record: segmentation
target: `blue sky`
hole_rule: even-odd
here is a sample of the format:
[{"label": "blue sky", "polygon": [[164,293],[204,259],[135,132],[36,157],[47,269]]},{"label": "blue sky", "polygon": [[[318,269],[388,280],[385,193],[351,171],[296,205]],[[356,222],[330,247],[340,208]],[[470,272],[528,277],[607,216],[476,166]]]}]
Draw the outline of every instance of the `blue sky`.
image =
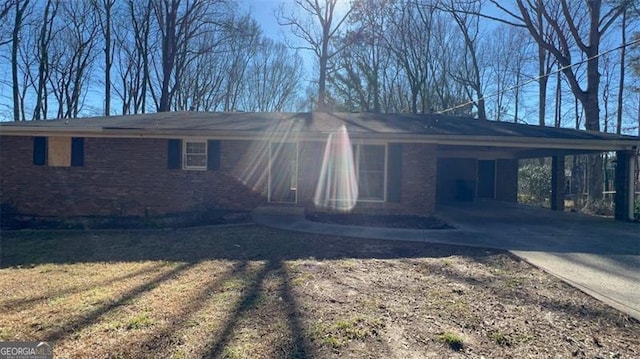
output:
[{"label": "blue sky", "polygon": [[241,2],[240,7],[251,12],[252,15],[261,26],[265,34],[275,40],[280,40],[283,36],[279,25],[278,24],[274,13],[281,3],[288,4],[286,3],[293,4],[293,0],[245,0]]}]

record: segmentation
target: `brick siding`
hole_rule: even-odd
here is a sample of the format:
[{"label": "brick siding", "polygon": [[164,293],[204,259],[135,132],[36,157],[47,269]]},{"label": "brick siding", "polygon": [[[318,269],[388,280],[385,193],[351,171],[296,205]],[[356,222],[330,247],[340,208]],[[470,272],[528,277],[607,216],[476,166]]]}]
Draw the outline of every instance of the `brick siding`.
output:
[{"label": "brick siding", "polygon": [[[131,216],[160,215],[213,208],[236,209],[252,209],[267,202],[267,182],[268,154],[258,141],[221,141],[221,168],[217,171],[205,171],[174,169],[167,169],[167,139],[84,138],[84,167],[62,167],[38,166],[33,164],[33,137],[2,136],[0,143],[0,199],[3,204],[9,204],[20,213],[30,215],[65,217],[93,215],[102,216]],[[400,213],[431,214],[434,210],[435,202],[437,164],[435,146],[422,144],[403,144],[400,203],[384,202],[358,202],[355,210]],[[298,188],[298,205],[311,207],[322,161],[324,146],[323,142],[302,142],[299,149]]]},{"label": "brick siding", "polygon": [[436,183],[437,165],[436,146],[428,144],[418,144],[410,143],[403,145],[402,162],[402,179],[401,202],[406,210],[412,213],[421,214],[430,214],[435,211],[436,197]]},{"label": "brick siding", "polygon": [[84,167],[61,167],[37,166],[32,163],[33,137],[3,136],[0,145],[0,153],[2,173],[0,184],[0,197],[3,203],[13,206],[19,213],[46,216],[67,217],[89,215],[112,216],[141,216],[183,212],[207,208],[246,209],[266,202],[264,197],[248,188],[231,175],[231,171],[248,146],[242,141],[223,141],[221,148],[221,169],[217,171],[203,171],[171,170],[167,168],[167,139],[84,138]]}]

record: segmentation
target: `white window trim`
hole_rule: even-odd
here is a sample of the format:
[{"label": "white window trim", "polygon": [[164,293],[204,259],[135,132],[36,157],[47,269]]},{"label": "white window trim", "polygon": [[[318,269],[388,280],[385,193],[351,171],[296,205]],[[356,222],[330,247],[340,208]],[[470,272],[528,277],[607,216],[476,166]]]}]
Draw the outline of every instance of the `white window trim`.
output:
[{"label": "white window trim", "polygon": [[351,144],[356,145],[356,151],[354,154],[354,163],[356,172],[357,179],[359,183],[360,169],[360,159],[359,152],[362,146],[371,145],[384,147],[384,170],[383,177],[384,175],[383,184],[383,199],[361,199],[359,194],[357,202],[370,203],[383,203],[387,201],[387,188],[388,166],[388,143],[372,142],[355,142]]},{"label": "white window trim", "polygon": [[[205,139],[199,139],[201,138],[195,139],[192,138],[188,139],[182,139],[182,168],[185,170],[207,170],[208,158],[208,141]],[[195,166],[187,164],[187,143],[204,143],[204,152],[205,162],[204,166]]]}]

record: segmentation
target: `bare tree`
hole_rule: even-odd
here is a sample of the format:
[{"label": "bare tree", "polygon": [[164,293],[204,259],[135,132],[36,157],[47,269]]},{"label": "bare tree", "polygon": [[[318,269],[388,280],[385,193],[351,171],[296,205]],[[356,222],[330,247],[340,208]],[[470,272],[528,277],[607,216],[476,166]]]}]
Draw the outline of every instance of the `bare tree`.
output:
[{"label": "bare tree", "polygon": [[255,21],[247,16],[240,19],[234,29],[235,35],[226,43],[224,55],[229,61],[226,70],[226,76],[224,88],[223,107],[223,111],[237,111],[238,101],[244,89],[245,73],[251,60],[255,55],[255,50],[258,46],[260,33],[259,27]]},{"label": "bare tree", "polygon": [[502,24],[500,24],[492,31],[489,42],[500,45],[488,47],[487,54],[488,66],[490,70],[490,83],[493,85],[490,87],[495,95],[487,100],[487,107],[489,112],[492,113],[491,118],[497,121],[503,121],[507,115],[510,108],[515,107],[515,113],[514,117],[517,118],[520,91],[519,87],[521,79],[523,75],[523,68],[529,56],[527,43],[527,39],[519,29]]},{"label": "bare tree", "polygon": [[238,110],[240,98],[244,92],[245,85],[244,81],[247,67],[257,48],[260,30],[255,20],[245,15],[236,17],[230,14],[215,20],[217,24],[208,23],[208,29],[188,43],[188,47],[183,49],[177,57],[176,66],[176,84],[172,108],[180,110],[203,110],[234,111]]},{"label": "bare tree", "polygon": [[[538,123],[541,127],[546,125],[546,113],[547,95],[549,76],[554,69],[557,62],[554,59],[551,53],[541,43],[537,42],[538,62],[538,78],[539,90],[538,99],[539,97]],[[555,39],[553,26],[545,22],[542,12],[536,12],[536,25],[543,36],[549,39],[548,41],[551,42]],[[551,11],[558,17],[559,9],[556,3]],[[564,53],[570,50],[566,47],[560,47]]]},{"label": "bare tree", "polygon": [[475,97],[474,105],[477,109],[479,119],[486,120],[486,108],[484,96],[483,71],[482,56],[483,56],[480,44],[480,22],[481,2],[477,1],[457,2],[453,0],[446,2],[441,2],[440,6],[452,15],[451,16],[459,29],[462,36],[464,46],[462,62],[459,71],[450,73],[456,80],[469,88],[468,95],[472,101]]},{"label": "bare tree", "polygon": [[335,40],[341,36],[343,31],[343,25],[347,20],[352,10],[351,8],[334,18],[340,0],[295,0],[296,7],[304,12],[304,15],[293,13],[286,13],[282,4],[277,14],[278,24],[290,27],[293,34],[307,44],[293,47],[296,49],[312,51],[318,60],[319,66],[318,89],[318,109],[325,110],[327,106],[326,101],[327,94],[326,86],[329,61],[343,50],[348,44],[343,43],[334,47]]},{"label": "bare tree", "polygon": [[384,33],[386,29],[386,23],[389,19],[389,2],[385,0],[372,0],[368,1],[357,1],[352,4],[353,9],[348,25],[360,29],[356,39],[352,36],[341,37],[340,41],[347,42],[352,45],[346,47],[336,60],[336,69],[328,79],[342,107],[349,111],[381,112],[382,83],[384,75],[383,62],[388,62],[389,57],[384,41]]},{"label": "bare tree", "polygon": [[54,22],[58,9],[58,2],[55,0],[48,0],[45,5],[39,32],[37,49],[35,51],[38,64],[35,107],[33,113],[33,120],[47,119],[48,109],[48,89],[47,85],[50,77],[50,70],[49,51],[53,36],[53,30]]},{"label": "bare tree", "polygon": [[[127,99],[131,113],[145,113],[147,109],[147,99],[148,89],[151,88],[151,54],[156,45],[150,40],[151,32],[152,0],[148,0],[145,2],[140,2],[133,0],[129,0],[127,4],[129,17],[133,26],[132,34],[134,41],[134,46],[128,52],[128,64],[134,66],[133,69],[128,71],[128,76],[121,76],[124,85],[128,84],[129,92]],[[124,47],[124,42],[121,42],[121,48]]]},{"label": "bare tree", "polygon": [[402,2],[395,9],[391,20],[393,24],[393,30],[386,33],[385,40],[385,45],[394,55],[408,81],[410,92],[410,109],[411,113],[425,112],[425,110],[434,107],[426,103],[418,109],[418,98],[423,91],[423,98],[432,98],[425,91],[425,85],[429,79],[429,69],[428,62],[431,56],[430,52],[431,48],[430,43],[432,37],[431,30],[433,18],[433,8],[418,6],[410,2]]},{"label": "bare tree", "polygon": [[450,19],[448,15],[444,16],[435,16],[433,24],[432,33],[434,37],[432,41],[433,49],[431,52],[431,58],[428,63],[432,74],[433,82],[431,85],[434,89],[434,94],[438,101],[434,106],[433,111],[445,111],[449,114],[462,115],[470,116],[472,112],[473,106],[468,100],[468,94],[466,90],[466,86],[453,78],[450,74],[455,73],[458,62],[454,60],[459,56],[459,34],[454,27],[450,25]]},{"label": "bare tree", "polygon": [[18,52],[20,45],[20,35],[23,25],[23,20],[26,14],[25,13],[29,6],[29,0],[22,0],[24,1],[17,0],[15,7],[15,11],[14,24],[12,32],[12,48],[11,59],[12,77],[13,109],[14,121],[20,121],[21,118],[20,113],[21,104],[18,74]]},{"label": "bare tree", "polygon": [[[196,0],[183,2],[179,0],[153,0],[152,5],[154,17],[158,27],[157,33],[161,51],[161,64],[155,70],[160,89],[159,94],[151,87],[158,111],[170,111],[174,96],[182,83],[181,79],[189,63],[203,54],[211,52],[219,45],[222,39],[216,36],[209,37],[216,40],[212,43],[196,42],[202,47],[196,48],[192,46],[196,39],[229,27],[234,25],[234,18],[227,16],[231,11],[227,0]],[[224,32],[230,36],[236,35],[229,32]]]},{"label": "bare tree", "polygon": [[[620,54],[619,77],[619,82],[617,104],[617,109],[616,134],[622,134],[623,103],[624,90],[625,82],[625,72],[626,50],[626,46],[622,46]],[[621,19],[621,40],[622,44],[626,44],[627,38],[627,9],[625,9],[622,14]]]},{"label": "bare tree", "polygon": [[104,76],[104,116],[110,116],[111,101],[111,69],[113,64],[114,54],[114,39],[112,35],[112,20],[113,10],[116,0],[93,0],[95,11],[98,16],[98,21],[103,36],[104,46],[103,50],[104,54],[104,67],[105,71]]},{"label": "bare tree", "polygon": [[514,55],[511,72],[515,80],[513,91],[514,97],[514,123],[518,123],[520,120],[520,106],[523,89],[522,88],[523,80],[526,76],[526,71],[525,69],[532,56],[531,51],[531,42],[524,29],[518,28],[512,28],[508,31],[511,35],[511,45],[517,48],[517,50]]},{"label": "bare tree", "polygon": [[458,105],[470,96],[460,81],[455,81],[451,74],[456,74],[466,60],[460,32],[451,25],[450,13],[439,10],[435,2],[407,0],[366,0],[353,2],[349,25],[354,31],[339,39],[341,43],[349,45],[333,61],[334,69],[329,76],[331,91],[341,108],[348,111],[363,111],[425,113],[446,110],[451,113],[468,115],[472,111],[469,105]]},{"label": "bare tree", "polygon": [[275,42],[267,38],[263,38],[258,46],[255,54],[250,61],[245,79],[246,89],[242,102],[242,109],[246,111],[257,111],[261,112],[280,111],[293,107],[302,74],[302,59],[297,53],[293,53],[283,44]]},{"label": "bare tree", "polygon": [[[178,110],[216,111],[222,109],[221,105],[224,100],[224,87],[227,69],[230,65],[230,60],[227,56],[223,56],[224,52],[221,49],[219,53],[211,53],[198,56],[188,63],[180,80],[182,84],[176,92],[175,105]],[[210,43],[218,41],[214,38],[214,33],[208,33],[195,40],[195,47],[206,46]]]},{"label": "bare tree", "polygon": [[92,7],[87,2],[61,2],[62,15],[59,19],[59,27],[57,35],[53,40],[48,56],[52,67],[49,79],[51,89],[58,103],[57,118],[74,118],[78,116],[87,94],[86,88],[89,84],[91,66],[93,65],[96,56],[95,49],[97,45],[96,36],[99,30],[92,12]]},{"label": "bare tree", "polygon": [[13,39],[11,37],[7,39],[4,38],[5,34],[11,34],[11,30],[7,25],[11,23],[5,20],[10,14],[11,10],[14,6],[18,6],[20,0],[5,0],[0,7],[0,46],[10,43]]}]

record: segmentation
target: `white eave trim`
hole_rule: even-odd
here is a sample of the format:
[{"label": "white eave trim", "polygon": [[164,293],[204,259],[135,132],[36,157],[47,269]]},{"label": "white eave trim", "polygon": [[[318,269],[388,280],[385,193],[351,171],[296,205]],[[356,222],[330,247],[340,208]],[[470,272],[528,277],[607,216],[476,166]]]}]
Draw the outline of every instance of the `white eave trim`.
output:
[{"label": "white eave trim", "polygon": [[[351,138],[355,140],[365,139],[386,142],[417,143],[448,145],[458,145],[482,147],[486,146],[494,148],[499,147],[509,147],[539,149],[563,149],[601,151],[636,150],[640,147],[640,139],[573,139],[530,137],[489,136],[433,135],[424,135],[400,133],[356,133],[351,133]],[[58,136],[63,135],[73,137],[133,138],[174,138],[201,137],[235,140],[248,140],[265,139],[264,132],[250,131],[217,131],[195,130],[106,128],[100,127],[81,128],[47,127],[19,127],[7,126],[0,128],[0,135],[15,136]],[[325,141],[330,133],[310,132],[304,132],[294,137],[298,140]]]}]

